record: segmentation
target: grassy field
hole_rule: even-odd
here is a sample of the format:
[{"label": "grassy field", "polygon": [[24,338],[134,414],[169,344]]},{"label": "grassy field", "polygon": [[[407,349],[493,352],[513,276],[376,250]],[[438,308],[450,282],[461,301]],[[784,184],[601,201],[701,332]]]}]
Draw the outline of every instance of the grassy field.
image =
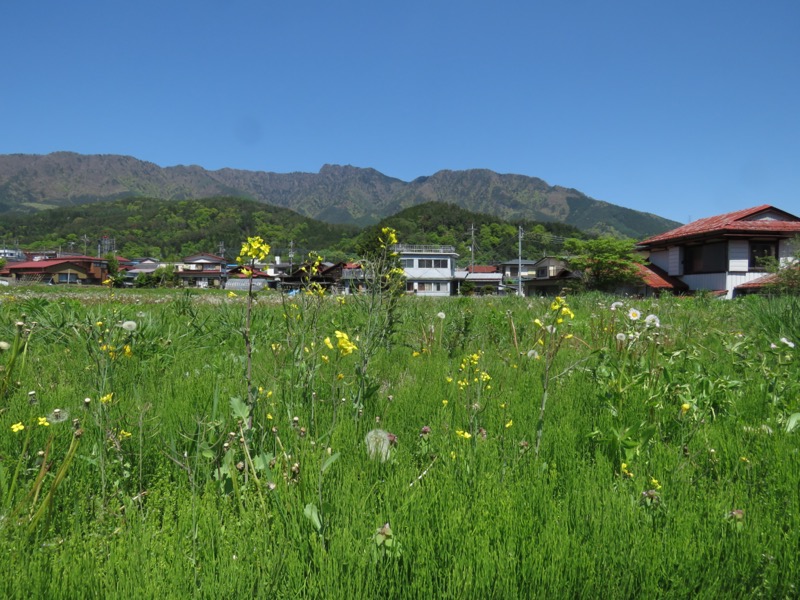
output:
[{"label": "grassy field", "polygon": [[800,578],[800,346],[800,300],[753,298],[727,302],[704,298],[633,300],[589,294],[559,300],[523,298],[400,298],[396,304],[356,297],[257,295],[249,313],[246,293],[69,289],[0,288],[0,563],[0,595],[11,598],[259,598],[797,598]]}]

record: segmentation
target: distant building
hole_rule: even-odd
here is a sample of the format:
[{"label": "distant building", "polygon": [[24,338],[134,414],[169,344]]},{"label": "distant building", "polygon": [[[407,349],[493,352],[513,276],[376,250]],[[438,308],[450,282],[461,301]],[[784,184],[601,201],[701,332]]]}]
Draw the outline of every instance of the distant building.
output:
[{"label": "distant building", "polygon": [[448,296],[456,294],[456,286],[455,267],[458,256],[453,246],[399,244],[392,247],[392,251],[398,252],[400,264],[406,276],[406,292],[413,294],[431,296]]}]

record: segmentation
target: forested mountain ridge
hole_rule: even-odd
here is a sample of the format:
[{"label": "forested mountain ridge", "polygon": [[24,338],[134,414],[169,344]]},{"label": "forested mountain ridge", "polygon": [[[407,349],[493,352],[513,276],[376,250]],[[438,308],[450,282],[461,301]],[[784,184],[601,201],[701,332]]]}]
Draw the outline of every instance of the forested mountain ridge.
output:
[{"label": "forested mountain ridge", "polygon": [[[7,213],[0,221],[0,238],[2,244],[27,250],[59,250],[95,254],[101,238],[106,237],[113,241],[116,253],[131,258],[148,256],[173,261],[198,252],[220,253],[220,244],[226,257],[232,261],[247,236],[259,235],[272,246],[273,254],[287,260],[291,251],[296,262],[301,262],[310,251],[318,253],[328,260],[348,260],[357,258],[360,244],[375,235],[375,228],[390,226],[396,228],[401,243],[453,245],[462,256],[461,264],[467,264],[471,257],[469,248],[474,247],[476,262],[495,263],[514,258],[517,253],[518,225],[487,215],[472,213],[454,205],[431,203],[414,206],[363,230],[353,225],[330,224],[314,220],[285,209],[245,199],[220,197],[204,199],[175,201],[145,198],[129,198],[53,209],[30,214]],[[523,249],[527,258],[537,257],[549,251],[557,251],[564,237],[586,237],[583,232],[566,224],[522,222],[524,232]]]},{"label": "forested mountain ridge", "polygon": [[574,189],[549,185],[539,178],[509,174],[499,174],[489,170],[443,171],[407,182],[387,176],[373,169],[348,166],[324,165],[318,173],[277,173],[229,169],[210,171],[198,166],[163,167],[131,157],[115,155],[82,155],[66,151],[46,155],[0,154],[0,212],[34,212],[39,210],[135,196],[179,200],[224,196],[246,198],[292,210],[302,215],[330,223],[369,225],[409,207],[432,201],[450,203],[474,212],[485,213],[504,219],[562,222],[589,231],[642,238],[674,228],[678,223],[650,214],[595,200]]}]

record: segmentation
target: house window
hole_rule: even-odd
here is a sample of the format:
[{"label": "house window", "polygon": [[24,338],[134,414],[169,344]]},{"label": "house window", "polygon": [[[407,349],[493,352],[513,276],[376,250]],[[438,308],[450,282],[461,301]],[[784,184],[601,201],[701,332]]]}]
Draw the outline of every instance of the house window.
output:
[{"label": "house window", "polygon": [[448,259],[418,259],[419,268],[437,268],[444,269],[449,268],[449,263]]},{"label": "house window", "polygon": [[58,273],[58,283],[77,283],[78,279],[78,275],[74,273]]},{"label": "house window", "polygon": [[750,242],[749,271],[765,271],[770,258],[777,260],[777,246],[776,242]]},{"label": "house window", "polygon": [[727,272],[727,264],[728,260],[727,251],[727,242],[720,242],[703,245],[695,246],[686,246],[684,254],[684,274],[690,274],[720,272]]},{"label": "house window", "polygon": [[546,267],[541,267],[537,269],[537,278],[543,279],[548,277],[548,268]]},{"label": "house window", "polygon": [[414,259],[400,259],[400,266],[405,269],[408,268],[414,268]]}]

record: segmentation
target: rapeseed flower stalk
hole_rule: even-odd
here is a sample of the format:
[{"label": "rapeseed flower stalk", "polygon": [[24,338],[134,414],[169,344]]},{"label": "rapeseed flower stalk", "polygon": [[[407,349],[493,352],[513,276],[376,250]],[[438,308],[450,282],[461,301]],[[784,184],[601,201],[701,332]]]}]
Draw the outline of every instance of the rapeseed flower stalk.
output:
[{"label": "rapeseed flower stalk", "polygon": [[[270,246],[259,236],[248,237],[242,245],[236,260],[238,264],[249,267],[245,270],[248,282],[247,302],[245,324],[242,333],[244,339],[246,359],[245,382],[247,392],[248,404],[251,408],[255,401],[252,386],[252,347],[251,332],[253,297],[253,273],[257,261],[261,263],[266,261],[271,250]],[[252,423],[247,423],[248,429]]]},{"label": "rapeseed flower stalk", "polygon": [[[575,314],[570,308],[566,299],[558,295],[549,305],[549,312],[541,318],[535,318],[533,322],[537,327],[534,343],[541,347],[541,355],[544,359],[544,370],[542,374],[542,384],[543,388],[537,429],[534,456],[538,458],[543,430],[546,408],[551,380],[565,374],[576,365],[570,366],[562,373],[554,377],[551,372],[555,359],[564,343],[574,337],[568,330],[562,330],[562,326],[566,327],[575,318]],[[527,353],[530,358],[540,359],[540,353],[535,350],[531,350]]]}]

